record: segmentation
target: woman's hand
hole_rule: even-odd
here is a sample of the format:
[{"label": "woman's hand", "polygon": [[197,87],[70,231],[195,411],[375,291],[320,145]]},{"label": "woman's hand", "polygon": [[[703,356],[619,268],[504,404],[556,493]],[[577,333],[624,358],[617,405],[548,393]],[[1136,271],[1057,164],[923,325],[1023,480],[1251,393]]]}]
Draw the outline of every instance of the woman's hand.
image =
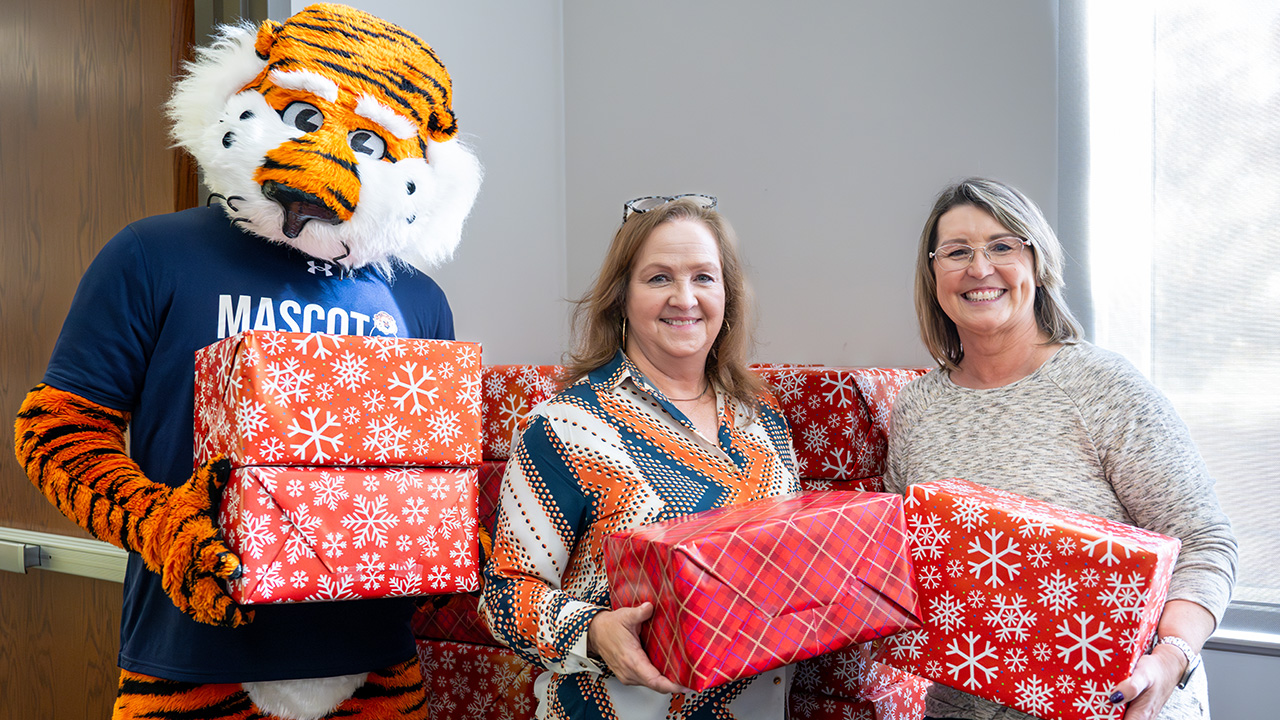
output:
[{"label": "woman's hand", "polygon": [[[1188,658],[1175,646],[1161,643],[1155,646],[1152,651],[1139,659],[1132,674],[1114,688],[1111,697],[1113,703],[1128,702],[1124,720],[1154,720],[1170,697],[1187,666]],[[1192,601],[1174,599],[1166,602],[1158,627],[1157,635],[1161,637],[1172,635],[1182,638],[1197,653],[1215,628],[1215,618],[1208,610]]]},{"label": "woman's hand", "polygon": [[1186,658],[1178,649],[1169,645],[1157,645],[1152,652],[1141,657],[1131,675],[1116,686],[1115,691],[1123,696],[1120,702],[1129,701],[1124,716],[1125,720],[1154,720],[1170,697],[1186,665]]},{"label": "woman's hand", "polygon": [[646,602],[639,606],[599,612],[589,624],[587,642],[589,651],[599,654],[621,682],[627,685],[641,685],[661,693],[671,694],[692,692],[662,675],[650,661],[640,643],[638,632],[641,625],[653,615],[652,603]]}]

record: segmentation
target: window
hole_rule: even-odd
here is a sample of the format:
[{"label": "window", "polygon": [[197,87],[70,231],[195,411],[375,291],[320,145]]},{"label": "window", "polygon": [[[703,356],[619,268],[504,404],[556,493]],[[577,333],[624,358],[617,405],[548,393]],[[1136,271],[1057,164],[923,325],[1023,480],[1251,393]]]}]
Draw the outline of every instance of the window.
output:
[{"label": "window", "polygon": [[1234,609],[1280,610],[1280,42],[1280,6],[1274,3],[1222,3],[1209,0],[1163,0],[1159,2],[1090,2],[1087,17],[1089,84],[1089,249],[1096,343],[1127,355],[1171,400],[1187,424],[1216,481],[1219,498],[1232,521],[1241,549]]}]

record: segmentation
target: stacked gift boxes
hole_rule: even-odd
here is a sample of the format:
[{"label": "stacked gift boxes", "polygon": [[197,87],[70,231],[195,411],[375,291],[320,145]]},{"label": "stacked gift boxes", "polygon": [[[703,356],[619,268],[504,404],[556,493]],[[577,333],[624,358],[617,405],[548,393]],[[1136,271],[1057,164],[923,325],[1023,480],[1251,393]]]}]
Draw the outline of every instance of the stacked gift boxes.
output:
[{"label": "stacked gift boxes", "polygon": [[[889,410],[898,391],[909,381],[923,374],[925,370],[772,365],[753,367],[771,387],[791,425],[799,460],[802,488],[813,490],[881,490],[888,435]],[[481,475],[478,498],[481,523],[492,529],[501,480],[511,443],[530,409],[556,392],[561,368],[557,366],[508,365],[484,367],[482,379],[483,431]],[[500,646],[477,613],[475,595],[455,595],[429,605],[414,620],[420,648],[431,648],[442,642],[459,641],[451,649],[457,656],[497,653],[515,663],[525,662]],[[862,695],[820,696],[825,706],[834,702],[846,704],[864,702],[883,720],[919,720],[927,681],[895,670],[893,692],[883,691],[868,699]],[[531,712],[510,714],[513,718],[532,717]],[[542,669],[531,668],[530,682]],[[890,670],[874,663],[883,675]],[[791,715],[802,720],[806,714]]]},{"label": "stacked gift boxes", "polygon": [[760,365],[753,368],[770,387],[791,427],[802,488],[810,490],[846,490],[883,491],[884,466],[887,454],[889,421],[892,403],[903,386],[926,372],[922,369],[850,368],[845,367]]},{"label": "stacked gift boxes", "polygon": [[245,575],[229,583],[231,595],[240,603],[319,601],[464,592],[478,588],[476,491],[480,446],[480,347],[473,343],[248,330],[209,346],[196,353],[195,458],[197,464],[222,454],[234,465],[218,519],[229,546],[242,557]]},{"label": "stacked gift boxes", "polygon": [[889,664],[1041,718],[1059,720],[1097,720],[1122,717],[1124,707],[1106,701],[1114,685],[1127,677],[1152,640],[1180,545],[1178,540],[1138,528],[958,479],[912,485],[906,500],[908,526],[926,626],[888,639],[876,656]]},{"label": "stacked gift boxes", "polygon": [[[414,618],[413,625],[427,682],[433,718],[532,718],[536,709],[532,682],[544,669],[531,665],[500,644],[479,614],[476,593],[444,596],[426,604]],[[491,534],[495,525],[502,479],[513,441],[531,409],[558,391],[561,367],[549,365],[496,365],[483,367],[481,389],[483,439],[477,500],[478,516],[482,527]]]},{"label": "stacked gift boxes", "polygon": [[[767,383],[778,400],[791,428],[803,490],[846,490],[883,492],[891,408],[903,386],[926,373],[927,369],[831,367],[816,365],[758,365],[753,368]],[[867,648],[857,647],[801,662],[797,667],[791,711],[792,720],[822,720],[829,717],[876,717],[882,720],[920,720],[928,681],[865,659]],[[845,677],[845,684],[817,687],[806,683],[805,677]]]}]

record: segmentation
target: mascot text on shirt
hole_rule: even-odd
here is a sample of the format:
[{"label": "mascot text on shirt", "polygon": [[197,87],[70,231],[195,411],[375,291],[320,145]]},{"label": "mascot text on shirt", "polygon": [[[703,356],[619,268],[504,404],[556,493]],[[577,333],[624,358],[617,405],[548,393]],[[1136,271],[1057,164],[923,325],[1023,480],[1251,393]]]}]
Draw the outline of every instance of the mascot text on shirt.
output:
[{"label": "mascot text on shirt", "polygon": [[[195,157],[218,204],[133,222],[106,244],[82,279],[43,381],[27,396],[16,423],[16,452],[32,481],[61,511],[96,537],[131,551],[121,626],[121,683],[114,717],[288,718],[313,720],[332,712],[345,718],[427,718],[425,695],[408,625],[414,603],[390,600],[262,606],[250,612],[229,600],[222,581],[241,572],[238,558],[222,544],[215,522],[217,498],[230,470],[222,460],[192,470],[193,353],[229,330],[221,311],[230,298],[259,298],[256,323],[275,323],[260,309],[312,305],[390,321],[356,328],[358,333],[453,339],[452,315],[442,291],[424,272],[451,257],[481,182],[478,162],[457,140],[450,77],[432,49],[412,34],[363,12],[336,5],[314,5],[282,23],[226,28],[212,47],[200,51],[167,105],[177,143]],[[132,428],[129,453],[123,437]]]}]

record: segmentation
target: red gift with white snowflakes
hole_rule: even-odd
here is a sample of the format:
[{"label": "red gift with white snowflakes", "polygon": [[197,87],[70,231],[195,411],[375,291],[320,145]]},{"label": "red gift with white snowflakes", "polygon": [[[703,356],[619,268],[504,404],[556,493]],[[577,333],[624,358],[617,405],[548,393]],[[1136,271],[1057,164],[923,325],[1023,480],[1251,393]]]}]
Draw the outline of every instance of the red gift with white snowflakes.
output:
[{"label": "red gift with white snowflakes", "polygon": [[[413,629],[415,636],[420,638],[443,639],[490,645],[501,645],[478,612],[478,597],[473,594],[457,594],[427,605],[416,612],[413,618]],[[478,505],[479,524],[491,533],[495,526],[502,478],[506,467],[506,461],[486,461],[479,466]]]},{"label": "red gift with white snowflakes", "polygon": [[884,640],[876,658],[905,670],[1045,719],[1092,720],[1120,718],[1124,709],[1105,700],[1115,684],[1127,677],[1151,643],[1181,542],[1150,531],[958,479],[949,479],[910,486],[906,500],[906,516],[925,627]]},{"label": "red gift with white snowflakes", "polygon": [[819,695],[801,691],[793,690],[788,697],[788,720],[879,720],[876,706],[873,702],[841,697]]},{"label": "red gift with white snowflakes", "polygon": [[227,582],[231,596],[241,604],[318,601],[469,592],[478,589],[476,498],[477,471],[473,468],[395,468],[279,467],[254,466],[234,469],[222,500],[218,521],[228,546],[239,555],[245,569],[242,578]]},{"label": "red gift with white snowflakes", "polygon": [[885,492],[884,479],[882,475],[878,475],[852,480],[838,480],[807,478],[800,478],[798,482],[801,490],[812,491],[834,491],[871,492]]},{"label": "red gift with white snowflakes", "polygon": [[523,429],[522,422],[532,408],[552,396],[559,390],[562,367],[553,365],[495,365],[483,367],[483,458],[487,460],[504,460],[510,458],[510,447],[515,433]]},{"label": "red gift with white snowflakes", "polygon": [[235,466],[266,465],[327,466],[468,466],[480,462],[481,420],[481,352],[478,344],[452,341],[258,331],[246,331],[208,346],[196,352],[195,425],[195,459],[198,464],[217,454],[227,455]]},{"label": "red gift with white snowflakes", "polygon": [[[872,659],[872,643],[862,643],[846,649],[826,654],[797,663],[793,677],[792,686],[794,690],[816,695],[854,699],[878,702],[899,691],[909,687],[909,682],[915,677],[899,669],[876,661]],[[927,687],[930,683],[925,679],[922,686]]]},{"label": "red gift with white snowflakes", "polygon": [[614,607],[632,607],[647,601],[654,603],[654,617],[641,628],[641,640],[655,666],[670,679],[698,691],[918,625],[915,591],[902,520],[902,497],[875,493],[803,492],[715,509],[614,534],[604,541],[605,564]]},{"label": "red gift with white snowflakes", "polygon": [[914,676],[908,676],[907,680],[892,693],[879,700],[873,701],[811,694],[806,692],[793,691],[789,698],[789,720],[922,720],[925,716],[925,698],[930,681]]},{"label": "red gift with white snowflakes", "polygon": [[853,368],[817,366],[757,366],[752,369],[771,387],[791,428],[801,477],[845,481],[883,474],[887,450],[889,415],[893,400],[904,385],[926,371],[911,369]]},{"label": "red gift with white snowflakes", "polygon": [[417,645],[428,697],[431,720],[473,720],[480,718],[495,720],[522,720],[533,717],[538,703],[533,691],[535,679],[545,670],[525,661],[507,648],[434,640],[418,640]]}]

